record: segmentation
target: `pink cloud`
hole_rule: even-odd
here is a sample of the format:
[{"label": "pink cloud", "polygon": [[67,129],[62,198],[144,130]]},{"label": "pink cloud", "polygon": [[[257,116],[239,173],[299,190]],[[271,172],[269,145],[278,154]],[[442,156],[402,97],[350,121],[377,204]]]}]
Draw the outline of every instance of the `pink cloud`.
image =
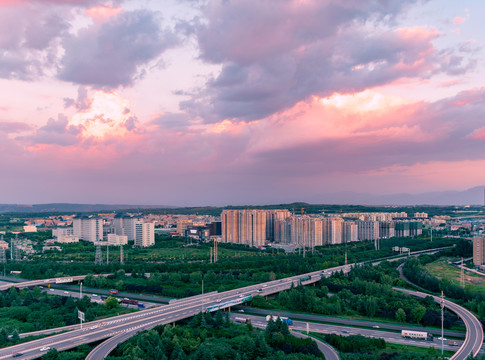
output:
[{"label": "pink cloud", "polygon": [[110,18],[117,15],[118,14],[122,11],[122,7],[115,7],[111,4],[104,4],[90,8],[85,11],[86,15],[94,19],[95,22],[99,23],[107,21]]},{"label": "pink cloud", "polygon": [[484,139],[485,137],[485,126],[480,128],[479,128],[475,130],[469,135],[471,138],[478,139]]},{"label": "pink cloud", "polygon": [[466,19],[461,17],[455,17],[453,21],[454,24],[458,24],[462,23],[466,21]]}]

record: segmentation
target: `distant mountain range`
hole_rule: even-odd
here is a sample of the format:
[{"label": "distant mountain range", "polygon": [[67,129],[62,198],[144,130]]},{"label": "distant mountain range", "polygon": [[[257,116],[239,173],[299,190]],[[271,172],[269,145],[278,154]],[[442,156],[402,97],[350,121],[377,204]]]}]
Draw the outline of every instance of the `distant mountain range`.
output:
[{"label": "distant mountain range", "polygon": [[[468,205],[473,206],[484,206],[484,190],[485,186],[478,186],[464,191],[451,191],[429,192],[418,194],[409,194],[405,193],[381,195],[373,195],[364,193],[350,192],[342,192],[319,195],[309,199],[301,199],[311,204],[348,205],[379,206],[408,206],[419,205],[442,206],[451,205],[464,206]],[[58,212],[67,213],[86,212],[146,209],[175,209],[180,207],[161,205],[135,205],[117,204],[113,205],[101,204],[81,204],[59,203],[53,203],[49,204],[35,204],[31,205],[13,204],[0,204],[0,213],[39,213]]]},{"label": "distant mountain range", "polygon": [[411,205],[456,205],[460,206],[473,205],[484,206],[484,190],[485,186],[479,186],[463,191],[445,191],[429,192],[418,194],[409,194],[405,193],[381,195],[372,195],[363,193],[351,192],[344,192],[324,194],[313,200],[314,203],[316,201],[328,204],[357,205],[396,205],[400,206]]},{"label": "distant mountain range", "polygon": [[49,204],[35,204],[31,205],[13,204],[0,204],[0,213],[40,213],[55,212],[70,213],[83,212],[108,211],[142,209],[167,208],[174,208],[173,206],[155,205],[127,205],[121,204],[117,205],[97,204],[81,204],[59,203],[53,203]]}]

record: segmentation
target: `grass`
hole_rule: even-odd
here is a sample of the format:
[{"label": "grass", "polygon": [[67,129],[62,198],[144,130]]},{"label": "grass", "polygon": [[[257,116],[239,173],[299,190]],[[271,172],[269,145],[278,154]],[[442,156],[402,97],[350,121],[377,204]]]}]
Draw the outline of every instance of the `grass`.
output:
[{"label": "grass", "polygon": [[[449,281],[456,286],[460,286],[461,271],[460,268],[453,266],[448,263],[449,258],[444,258],[430,263],[425,266],[428,271],[434,276],[439,279],[445,279]],[[485,292],[485,276],[482,276],[465,271],[464,276],[465,285],[465,289],[476,291]],[[480,281],[483,284],[479,284]]]}]

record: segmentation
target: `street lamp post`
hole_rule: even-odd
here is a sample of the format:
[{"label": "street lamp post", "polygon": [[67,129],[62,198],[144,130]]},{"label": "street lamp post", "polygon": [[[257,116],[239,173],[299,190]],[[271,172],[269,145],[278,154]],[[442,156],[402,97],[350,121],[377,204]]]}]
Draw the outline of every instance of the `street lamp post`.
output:
[{"label": "street lamp post", "polygon": [[443,292],[442,290],[441,299],[441,352],[443,356],[444,351],[443,347],[444,347],[444,309],[444,297]]},{"label": "street lamp post", "polygon": [[80,299],[82,299],[82,284],[83,284],[81,280],[80,285]]}]

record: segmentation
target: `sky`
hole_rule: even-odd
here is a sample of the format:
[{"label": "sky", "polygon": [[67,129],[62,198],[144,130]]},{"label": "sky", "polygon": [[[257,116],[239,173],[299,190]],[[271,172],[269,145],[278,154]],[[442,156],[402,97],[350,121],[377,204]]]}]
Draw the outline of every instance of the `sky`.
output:
[{"label": "sky", "polygon": [[0,203],[30,204],[55,202],[191,206],[265,204],[296,201],[325,202],[325,194],[348,191],[375,194],[410,193],[466,189],[485,184],[485,22],[485,2],[473,0],[172,0],[0,0]]}]

